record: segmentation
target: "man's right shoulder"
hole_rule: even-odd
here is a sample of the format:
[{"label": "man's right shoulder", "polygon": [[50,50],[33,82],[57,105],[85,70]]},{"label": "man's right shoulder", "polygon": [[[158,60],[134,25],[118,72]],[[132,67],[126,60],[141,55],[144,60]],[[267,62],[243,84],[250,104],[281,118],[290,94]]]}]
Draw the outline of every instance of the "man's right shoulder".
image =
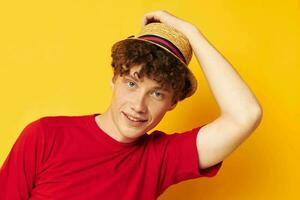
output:
[{"label": "man's right shoulder", "polygon": [[37,119],[36,121],[40,121],[40,123],[55,123],[53,124],[60,123],[65,123],[77,121],[87,117],[91,115],[53,115],[51,116],[43,116]]},{"label": "man's right shoulder", "polygon": [[84,118],[88,117],[88,115],[55,115],[49,116],[51,115],[47,116],[43,116],[36,119],[27,124],[26,128],[29,127],[35,127],[39,126],[42,130],[53,130],[58,128],[62,129],[61,128],[70,126],[74,126],[74,124],[77,124],[81,123]]}]

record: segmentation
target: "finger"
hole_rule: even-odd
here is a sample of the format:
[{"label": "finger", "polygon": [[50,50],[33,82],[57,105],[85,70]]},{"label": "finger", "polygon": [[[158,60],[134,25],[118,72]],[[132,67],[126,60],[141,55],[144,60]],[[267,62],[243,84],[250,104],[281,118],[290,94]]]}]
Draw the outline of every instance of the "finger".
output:
[{"label": "finger", "polygon": [[144,15],[142,22],[143,27],[144,26],[151,22],[152,20],[153,22],[152,17],[153,19],[153,15],[149,14],[145,14],[147,15]]},{"label": "finger", "polygon": [[142,27],[150,23],[155,22],[161,22],[160,18],[161,20],[161,18],[158,11],[152,11],[154,12],[149,12],[143,15],[142,20]]},{"label": "finger", "polygon": [[143,15],[141,22],[141,27],[143,28],[146,24],[146,19]]},{"label": "finger", "polygon": [[141,26],[142,24],[142,29],[146,24],[147,26],[148,20],[148,14],[144,14],[146,15],[143,15],[141,23],[142,23]]}]

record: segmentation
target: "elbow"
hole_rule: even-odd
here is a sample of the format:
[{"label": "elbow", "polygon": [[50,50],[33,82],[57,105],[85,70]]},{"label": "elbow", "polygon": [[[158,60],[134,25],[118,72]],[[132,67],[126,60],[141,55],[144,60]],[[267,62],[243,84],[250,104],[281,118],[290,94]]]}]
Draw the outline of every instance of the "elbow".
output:
[{"label": "elbow", "polygon": [[256,106],[251,108],[248,108],[246,114],[242,115],[244,116],[239,117],[239,123],[245,126],[247,126],[251,128],[253,130],[257,128],[261,122],[263,117],[263,111],[261,105]]},{"label": "elbow", "polygon": [[263,110],[261,105],[259,103],[257,106],[251,109],[250,108],[252,115],[252,120],[254,120],[256,122],[260,123],[262,119],[263,114]]},{"label": "elbow", "polygon": [[234,113],[226,112],[222,112],[222,115],[229,119],[236,124],[237,124],[238,127],[243,127],[244,130],[245,128],[245,132],[251,132],[258,127],[262,120],[263,116],[263,111],[262,106],[258,103],[257,103],[253,105],[245,106],[242,110],[238,110],[240,111]]}]

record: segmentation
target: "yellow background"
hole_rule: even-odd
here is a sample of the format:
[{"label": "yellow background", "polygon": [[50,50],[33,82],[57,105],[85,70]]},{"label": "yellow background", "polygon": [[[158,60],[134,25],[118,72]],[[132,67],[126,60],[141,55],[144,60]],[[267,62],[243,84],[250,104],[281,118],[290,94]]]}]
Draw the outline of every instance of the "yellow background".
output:
[{"label": "yellow background", "polygon": [[[300,183],[299,167],[300,119],[299,95],[300,63],[300,4],[298,0],[272,1],[209,0],[161,1],[145,0],[141,1],[59,0],[46,1],[30,0],[24,1],[11,0],[0,2],[0,80],[1,98],[0,107],[1,115],[0,138],[0,163],[2,164],[19,134],[26,124],[42,116],[51,115],[79,115],[105,111],[110,101],[111,92],[109,82],[112,74],[110,52],[111,45],[115,42],[139,31],[141,18],[144,13],[158,9],[163,9],[196,25],[210,41],[233,65],[258,98],[263,107],[263,120],[257,130],[232,154],[224,160],[223,166],[216,177],[190,180],[172,186],[158,199],[207,199],[249,200],[258,199],[299,199],[299,187]],[[176,109],[167,115],[157,128],[169,132],[186,130],[215,119],[219,113],[218,107],[197,61],[194,56],[190,66],[198,79],[199,88],[196,94],[178,105]]]}]

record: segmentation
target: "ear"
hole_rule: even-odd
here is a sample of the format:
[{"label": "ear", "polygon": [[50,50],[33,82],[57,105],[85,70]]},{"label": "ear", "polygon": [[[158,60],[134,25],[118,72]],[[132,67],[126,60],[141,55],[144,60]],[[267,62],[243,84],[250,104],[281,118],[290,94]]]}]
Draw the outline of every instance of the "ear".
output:
[{"label": "ear", "polygon": [[114,89],[114,82],[113,77],[110,81],[110,85],[112,90]]}]

